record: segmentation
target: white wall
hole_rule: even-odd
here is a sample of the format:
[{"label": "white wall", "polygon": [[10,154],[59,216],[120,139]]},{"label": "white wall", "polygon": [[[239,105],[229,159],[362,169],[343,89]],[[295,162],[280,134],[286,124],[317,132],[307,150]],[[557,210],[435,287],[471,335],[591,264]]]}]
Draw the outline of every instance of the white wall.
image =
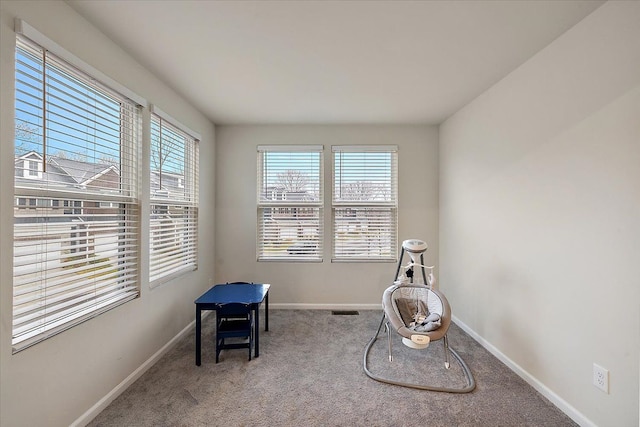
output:
[{"label": "white wall", "polygon": [[[206,288],[213,275],[214,231],[214,127],[209,121],[78,15],[65,2],[19,2],[1,1],[0,6],[0,124],[0,379],[0,426],[66,426],[77,420],[194,320],[194,301]],[[200,254],[200,270],[151,290],[147,283],[147,255],[141,263],[141,297],[12,356],[11,345],[12,313],[13,149],[14,52],[15,48],[14,17],[21,18],[78,57],[148,100],[202,135],[200,177],[202,183],[199,250]],[[148,228],[143,226],[143,242],[148,241]]]},{"label": "white wall", "polygon": [[[437,264],[438,259],[437,128],[428,126],[371,126],[347,125],[325,126],[306,125],[278,126],[216,126],[217,173],[216,208],[216,278],[218,282],[242,280],[271,283],[270,304],[290,307],[327,308],[349,305],[353,307],[380,306],[383,289],[389,286],[395,275],[396,263],[331,263],[331,145],[349,145],[394,144],[399,146],[399,242],[412,236],[429,242],[430,248],[425,255],[425,262]],[[323,263],[277,262],[256,262],[256,182],[257,153],[256,147],[261,144],[319,144],[324,146],[325,158],[325,255]]]},{"label": "white wall", "polygon": [[[441,283],[459,320],[582,425],[638,426],[639,311],[640,217],[640,2],[608,2],[448,120],[440,127],[440,251]],[[592,364],[596,362],[610,370],[610,395],[592,386]]]}]

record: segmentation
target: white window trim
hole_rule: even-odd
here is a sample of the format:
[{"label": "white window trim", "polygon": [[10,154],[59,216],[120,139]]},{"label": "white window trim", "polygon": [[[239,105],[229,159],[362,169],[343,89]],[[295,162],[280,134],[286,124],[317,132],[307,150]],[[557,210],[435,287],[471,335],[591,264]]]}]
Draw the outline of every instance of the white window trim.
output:
[{"label": "white window trim", "polygon": [[150,104],[149,107],[151,113],[158,116],[172,125],[185,133],[195,140],[199,141],[203,140],[201,134],[195,131],[184,125],[179,121],[164,111],[154,104]]},{"label": "white window trim", "polygon": [[[331,190],[332,196],[331,201],[332,247],[332,251],[331,262],[339,263],[362,262],[397,262],[398,217],[398,181],[399,177],[398,170],[398,146],[394,145],[333,145],[331,151],[332,152],[331,159],[332,168],[331,175]],[[336,171],[335,156],[336,152],[369,152],[392,153],[393,155],[391,167],[396,169],[391,172],[395,174],[392,178],[392,186],[391,190],[394,197],[394,200],[377,202],[369,201],[346,201],[336,200],[335,189],[335,175]],[[389,248],[391,256],[387,257],[345,257],[336,255],[336,229],[337,227],[335,213],[336,208],[349,208],[347,207],[362,208],[386,208],[390,209],[393,216],[393,238]]]},{"label": "white window trim", "polygon": [[[256,258],[257,262],[309,262],[313,263],[323,262],[324,252],[324,224],[325,220],[324,215],[325,192],[324,183],[324,158],[325,154],[323,145],[257,145],[258,158],[257,179],[257,197]],[[287,200],[284,194],[282,200],[262,200],[261,195],[263,190],[261,173],[263,165],[264,154],[269,152],[296,153],[319,153],[318,178],[318,200],[294,201]],[[263,210],[270,208],[295,209],[318,209],[318,229],[317,256],[297,256],[288,252],[286,256],[277,256],[271,257],[262,255],[261,221],[260,217]]]},{"label": "white window trim", "polygon": [[[190,165],[193,169],[189,173],[193,172],[193,178],[188,180],[186,175],[178,180],[178,188],[185,189],[185,182],[193,181],[194,191],[193,200],[182,200],[155,198],[150,193],[149,206],[149,262],[148,266],[149,276],[149,287],[154,288],[190,272],[197,270],[199,261],[198,240],[199,194],[199,144],[201,137],[199,133],[185,126],[155,105],[150,104],[151,118],[152,123],[154,115],[158,117],[161,128],[165,125],[176,130],[191,140],[193,146],[184,150],[190,149],[195,157]],[[193,240],[193,249],[188,253],[193,261],[181,266],[174,267],[161,274],[153,274],[152,268],[153,258],[152,246],[153,240],[151,234],[153,230],[153,224],[151,223],[152,207],[159,205],[177,207],[190,208],[195,211],[193,218],[186,220],[195,222],[195,229],[187,225],[186,230],[192,230],[194,235]],[[170,267],[159,263],[160,269]]]},{"label": "white window trim", "polygon": [[[101,298],[80,304],[74,303],[55,307],[63,311],[73,307],[73,313],[56,321],[38,322],[37,327],[25,329],[26,325],[32,325],[26,320],[22,320],[21,327],[12,326],[13,334],[20,333],[12,339],[13,353],[23,350],[67,329],[71,328],[139,296],[137,260],[117,282],[101,284],[101,292],[107,289],[117,292],[117,298],[112,294],[105,293]],[[131,101],[132,112],[137,109],[132,124],[131,132],[135,132],[135,136],[131,137],[136,147],[125,147],[126,156],[136,163],[139,147],[140,105],[147,105],[144,100],[68,52],[26,23],[18,19],[15,21],[17,34],[23,36],[41,48],[50,52],[82,73],[95,79],[98,86],[108,88],[110,92],[117,93]],[[97,201],[110,200],[130,205],[133,210],[137,212],[137,196],[138,190],[135,185],[117,194],[82,193],[62,188],[47,188],[43,185],[32,187],[28,186],[19,186],[14,183],[15,198],[33,197],[52,201],[35,207],[49,209],[54,207],[53,200],[65,198],[84,201]],[[139,249],[134,243],[131,247],[128,243],[121,256],[129,260],[139,257]],[[131,179],[135,176],[135,172],[128,167],[121,171],[121,176],[126,176],[126,182],[132,183]],[[84,289],[81,281],[68,282],[62,281],[62,285],[69,284],[70,289]],[[39,319],[42,315],[35,313],[31,317]],[[15,304],[18,297],[14,297],[14,318],[16,313]],[[140,230],[137,227],[133,234],[139,234]],[[31,306],[36,311],[37,307],[34,302]],[[42,170],[40,165],[38,170],[40,175]],[[15,280],[15,261],[14,263],[14,282]],[[26,267],[34,264],[25,263]],[[132,217],[139,215],[134,212]],[[34,300],[30,296],[28,301]],[[127,232],[125,237],[132,233]]]},{"label": "white window trim", "polygon": [[[29,159],[24,159],[23,173],[23,177],[29,179],[42,179],[43,167],[41,161]],[[32,170],[31,167],[34,163],[36,166],[35,171],[35,175],[31,174]]]},{"label": "white window trim", "polygon": [[148,103],[145,98],[132,91],[71,53],[20,18],[14,18],[14,25],[15,32],[26,37],[63,60],[86,73],[110,88],[135,102],[142,107],[147,107]]}]

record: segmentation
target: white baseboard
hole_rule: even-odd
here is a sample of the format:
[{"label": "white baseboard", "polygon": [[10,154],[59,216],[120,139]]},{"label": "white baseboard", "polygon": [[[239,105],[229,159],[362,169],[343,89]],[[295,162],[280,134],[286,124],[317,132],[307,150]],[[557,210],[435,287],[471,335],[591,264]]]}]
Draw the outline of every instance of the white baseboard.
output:
[{"label": "white baseboard", "polygon": [[[188,334],[195,326],[195,320],[190,323],[167,343],[155,353],[133,372],[106,395],[71,424],[71,427],[84,427],[90,422],[112,402],[149,369],[166,353],[178,343],[178,341]],[[204,312],[202,316],[204,318],[210,313]]]},{"label": "white baseboard", "polygon": [[579,425],[583,427],[598,427],[594,423],[533,376],[491,344],[458,318],[452,315],[453,322],[462,329],[481,345],[541,394]]},{"label": "white baseboard", "polygon": [[[481,345],[567,415],[582,427],[598,427],[594,423],[525,370],[455,316],[451,316],[454,323],[462,329]],[[70,427],[84,427],[149,369],[166,353],[176,345],[178,341],[188,334],[195,325],[195,320],[189,324],[126,378],[88,410],[72,423]],[[381,304],[313,304],[280,303],[268,305],[270,309],[330,310],[382,310]],[[204,312],[203,317],[210,313]]]},{"label": "white baseboard", "polygon": [[278,309],[301,310],[382,310],[382,304],[319,304],[297,303],[279,303],[273,304],[269,303],[269,309]]}]

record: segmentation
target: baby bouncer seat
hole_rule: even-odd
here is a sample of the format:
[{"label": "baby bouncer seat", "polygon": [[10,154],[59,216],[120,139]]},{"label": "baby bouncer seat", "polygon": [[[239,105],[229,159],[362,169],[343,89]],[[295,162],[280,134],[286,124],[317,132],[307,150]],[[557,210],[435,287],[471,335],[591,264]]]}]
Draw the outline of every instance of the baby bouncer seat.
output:
[{"label": "baby bouncer seat", "polygon": [[[384,291],[382,299],[383,316],[375,336],[370,340],[365,349],[364,360],[364,372],[371,378],[381,382],[418,389],[455,393],[468,393],[476,387],[472,373],[464,361],[454,349],[449,346],[447,334],[451,321],[451,308],[444,294],[433,288],[435,281],[432,267],[424,265],[424,253],[427,249],[427,244],[422,240],[412,239],[403,242],[394,283]],[[426,349],[432,341],[443,341],[445,359],[444,368],[450,369],[450,353],[459,364],[465,379],[465,386],[457,388],[415,383],[385,378],[374,374],[370,371],[368,363],[370,350],[384,326],[387,334],[389,363],[393,362],[391,330],[400,335],[402,343],[409,348],[420,350]],[[419,267],[422,273],[422,282],[414,278],[415,267]],[[411,260],[406,266],[402,265],[404,254],[408,254]],[[431,366],[418,366],[417,369],[436,369]],[[425,269],[431,270],[427,276]]]}]

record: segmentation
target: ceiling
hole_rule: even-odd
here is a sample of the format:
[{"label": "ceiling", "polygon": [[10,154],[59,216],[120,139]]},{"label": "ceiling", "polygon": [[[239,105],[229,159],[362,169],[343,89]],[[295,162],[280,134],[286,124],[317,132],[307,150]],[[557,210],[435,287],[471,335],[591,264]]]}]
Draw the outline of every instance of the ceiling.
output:
[{"label": "ceiling", "polygon": [[602,4],[598,1],[559,0],[487,1],[280,1],[133,0],[123,1],[67,0],[68,4],[134,57],[145,67],[189,101],[216,124],[270,124],[415,123],[438,124],[504,77]]}]

